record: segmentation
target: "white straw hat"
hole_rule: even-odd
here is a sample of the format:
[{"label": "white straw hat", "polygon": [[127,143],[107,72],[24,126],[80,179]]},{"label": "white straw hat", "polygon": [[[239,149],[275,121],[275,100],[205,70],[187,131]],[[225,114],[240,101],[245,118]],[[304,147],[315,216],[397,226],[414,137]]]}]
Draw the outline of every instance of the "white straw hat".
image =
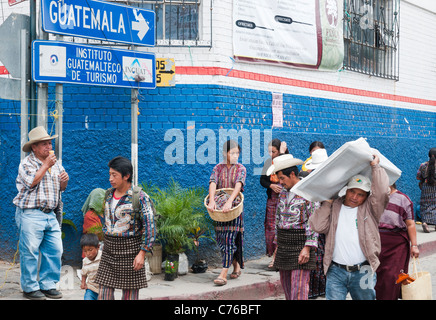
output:
[{"label": "white straw hat", "polygon": [[299,159],[295,158],[290,154],[283,154],[274,158],[273,163],[268,169],[266,174],[268,176],[284,169],[295,166],[303,164],[303,161]]},{"label": "white straw hat", "polygon": [[320,165],[326,160],[328,159],[328,157],[326,149],[318,149],[312,152],[312,154],[311,159],[307,161],[305,165],[306,169],[311,170],[315,169]]},{"label": "white straw hat", "polygon": [[58,135],[50,136],[48,134],[44,127],[40,126],[38,126],[31,130],[28,135],[29,136],[29,140],[21,149],[25,152],[30,152],[31,150],[31,145],[38,142],[54,139],[58,137]]}]

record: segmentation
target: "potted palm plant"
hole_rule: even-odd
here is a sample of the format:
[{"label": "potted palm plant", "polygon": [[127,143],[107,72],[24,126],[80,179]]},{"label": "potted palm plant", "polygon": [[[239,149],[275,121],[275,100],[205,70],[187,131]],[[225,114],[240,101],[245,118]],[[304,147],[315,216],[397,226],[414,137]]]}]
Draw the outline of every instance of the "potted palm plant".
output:
[{"label": "potted palm plant", "polygon": [[165,280],[173,280],[177,275],[179,254],[191,249],[195,248],[194,239],[189,235],[193,225],[197,226],[200,220],[204,218],[204,213],[203,200],[205,192],[204,188],[182,188],[179,183],[171,179],[165,188],[159,188],[156,186],[143,184],[143,188],[153,200],[155,206],[157,217],[156,216],[157,239],[162,245],[166,254],[165,269]]}]

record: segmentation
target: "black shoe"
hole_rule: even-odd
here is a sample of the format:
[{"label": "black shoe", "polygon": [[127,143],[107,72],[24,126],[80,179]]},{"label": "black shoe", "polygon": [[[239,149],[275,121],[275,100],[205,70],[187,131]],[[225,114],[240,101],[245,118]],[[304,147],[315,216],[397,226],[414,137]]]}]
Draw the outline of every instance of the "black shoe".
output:
[{"label": "black shoe", "polygon": [[24,297],[31,300],[46,300],[46,296],[39,290],[31,292],[23,292]]},{"label": "black shoe", "polygon": [[47,297],[53,299],[58,299],[62,298],[62,294],[61,292],[54,289],[51,289],[47,290],[41,290],[42,293]]}]

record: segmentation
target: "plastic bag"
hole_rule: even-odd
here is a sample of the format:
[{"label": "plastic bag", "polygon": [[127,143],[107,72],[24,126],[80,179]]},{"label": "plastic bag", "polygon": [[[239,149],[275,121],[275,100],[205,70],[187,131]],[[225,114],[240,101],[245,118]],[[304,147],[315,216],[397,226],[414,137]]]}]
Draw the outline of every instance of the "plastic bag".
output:
[{"label": "plastic bag", "polygon": [[178,271],[178,275],[186,275],[188,272],[188,259],[186,254],[184,253],[180,253],[179,256],[179,262]]}]

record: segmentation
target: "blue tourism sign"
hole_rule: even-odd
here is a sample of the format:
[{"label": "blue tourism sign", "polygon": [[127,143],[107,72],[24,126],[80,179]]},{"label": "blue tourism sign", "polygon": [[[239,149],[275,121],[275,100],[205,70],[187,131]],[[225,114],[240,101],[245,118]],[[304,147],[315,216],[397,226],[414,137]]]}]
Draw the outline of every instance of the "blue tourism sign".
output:
[{"label": "blue tourism sign", "polygon": [[155,12],[150,10],[142,9],[129,6],[101,1],[91,0],[42,0],[42,27],[45,32],[73,36],[95,39],[106,41],[124,43],[143,46],[154,46],[155,42]]},{"label": "blue tourism sign", "polygon": [[105,86],[114,86],[119,87],[152,89],[156,87],[156,59],[154,53],[117,49],[107,47],[86,45],[68,42],[41,40],[36,40],[32,42],[32,77],[35,82],[52,83],[66,83]]}]

